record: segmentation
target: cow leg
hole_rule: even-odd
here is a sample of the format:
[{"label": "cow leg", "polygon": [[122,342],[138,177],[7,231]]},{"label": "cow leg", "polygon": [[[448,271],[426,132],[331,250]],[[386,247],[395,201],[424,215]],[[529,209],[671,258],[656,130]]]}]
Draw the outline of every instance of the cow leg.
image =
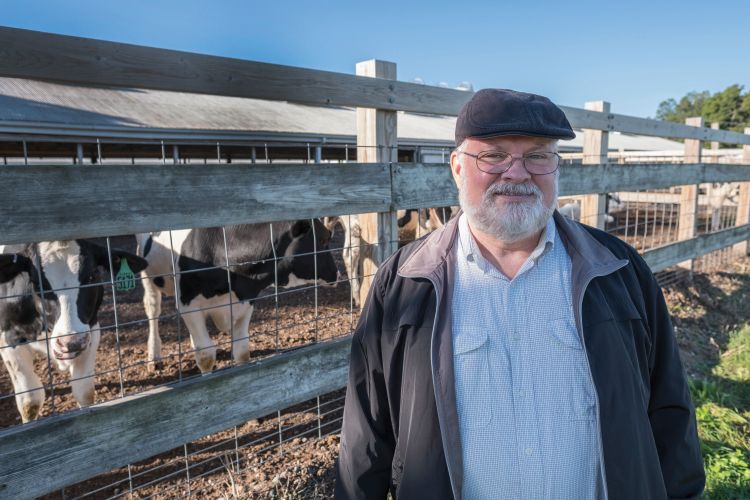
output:
[{"label": "cow leg", "polygon": [[149,371],[161,370],[164,367],[161,359],[161,340],[159,334],[159,328],[158,319],[161,313],[161,308],[162,296],[161,292],[151,279],[148,279],[144,271],[141,275],[144,292],[143,302],[145,311],[148,318],[149,326],[149,332],[147,348],[148,352]]},{"label": "cow leg", "polygon": [[351,294],[354,306],[360,307],[360,290],[362,269],[361,254],[361,230],[358,219],[347,224],[344,245],[344,251],[342,254],[349,279],[351,290]]},{"label": "cow leg", "polygon": [[71,385],[72,394],[81,408],[95,403],[95,392],[94,377],[96,354],[100,340],[100,332],[99,325],[97,324],[91,329],[91,343],[73,362],[70,367]]},{"label": "cow leg", "polygon": [[191,345],[194,351],[195,359],[198,366],[202,373],[206,374],[211,372],[215,364],[216,356],[216,346],[210,338],[206,324],[206,317],[203,311],[199,310],[182,312],[182,317],[188,329],[190,336]]},{"label": "cow leg", "polygon": [[40,413],[45,397],[45,392],[41,381],[34,371],[33,351],[29,345],[19,345],[15,347],[9,347],[3,343],[0,347],[0,354],[11,379],[14,391],[18,410],[24,423],[36,419]]},{"label": "cow leg", "polygon": [[232,349],[233,359],[235,363],[239,364],[248,362],[250,358],[249,345],[249,325],[253,311],[253,305],[249,304],[237,304],[236,310],[238,309],[232,329]]}]

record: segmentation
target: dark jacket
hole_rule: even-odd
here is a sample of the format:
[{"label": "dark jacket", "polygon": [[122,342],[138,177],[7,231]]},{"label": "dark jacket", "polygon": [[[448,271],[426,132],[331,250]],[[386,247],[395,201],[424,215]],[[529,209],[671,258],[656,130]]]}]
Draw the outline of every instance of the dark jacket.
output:
[{"label": "dark jacket", "polygon": [[[451,327],[451,302],[457,228],[456,217],[443,228],[396,252],[379,268],[353,338],[336,485],[336,499],[385,498],[389,488],[395,499],[461,499],[463,468],[455,395]],[[605,232],[566,220],[555,212],[555,223],[572,263],[572,286],[575,321],[585,347],[597,395],[606,491],[610,500],[629,499],[695,498],[701,495],[705,479],[694,413],[665,301],[648,266],[632,247]]]}]

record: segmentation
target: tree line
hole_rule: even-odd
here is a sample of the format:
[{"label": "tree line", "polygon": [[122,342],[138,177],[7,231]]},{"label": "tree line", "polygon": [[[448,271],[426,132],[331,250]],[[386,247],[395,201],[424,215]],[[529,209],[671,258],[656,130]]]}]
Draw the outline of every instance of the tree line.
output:
[{"label": "tree line", "polygon": [[673,122],[684,123],[686,118],[702,116],[707,125],[718,121],[721,129],[743,132],[746,127],[750,127],[750,91],[744,92],[743,86],[734,83],[724,90],[712,94],[708,91],[696,92],[690,92],[677,101],[673,98],[662,101],[659,105],[656,114],[657,119]]}]

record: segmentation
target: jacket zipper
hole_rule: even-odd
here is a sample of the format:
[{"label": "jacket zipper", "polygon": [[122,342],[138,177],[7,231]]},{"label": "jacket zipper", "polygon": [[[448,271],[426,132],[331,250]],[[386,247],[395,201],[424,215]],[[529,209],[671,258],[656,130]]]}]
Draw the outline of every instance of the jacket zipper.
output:
[{"label": "jacket zipper", "polygon": [[[433,363],[434,357],[434,348],[435,332],[438,324],[438,320],[441,303],[441,294],[434,280],[430,276],[425,276],[430,282],[435,290],[436,296],[436,301],[435,316],[433,319],[433,328],[431,333],[430,346],[430,355],[431,373],[433,384],[433,390],[437,402],[443,401],[438,395],[438,384],[436,378],[436,371]],[[448,474],[454,496],[456,500],[461,500],[461,492],[456,490],[456,486],[454,482],[454,473],[452,469],[451,461],[446,452],[446,465],[448,470]],[[443,426],[439,426],[444,450],[444,454],[448,443]],[[439,414],[443,405],[442,403],[436,405]],[[437,417],[440,418],[440,413]]]},{"label": "jacket zipper", "polygon": [[583,332],[582,323],[582,305],[585,292],[589,284],[594,278],[606,276],[618,270],[627,265],[627,261],[624,263],[620,262],[610,270],[606,272],[595,273],[585,279],[578,303],[578,314],[576,318],[576,324],[584,351],[588,370],[589,381],[594,390],[597,429],[598,439],[598,448],[600,460],[600,472],[604,494],[604,500],[608,500],[608,490],[606,472],[606,466],[603,451],[603,438],[601,429],[600,412],[600,404],[597,390],[594,381]]}]

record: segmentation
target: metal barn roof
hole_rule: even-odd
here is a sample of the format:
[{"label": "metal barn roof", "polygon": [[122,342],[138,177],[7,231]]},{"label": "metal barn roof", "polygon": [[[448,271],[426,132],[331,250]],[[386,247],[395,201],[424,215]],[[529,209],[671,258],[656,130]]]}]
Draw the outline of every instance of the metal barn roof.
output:
[{"label": "metal barn roof", "polygon": [[[42,134],[46,136],[107,137],[160,139],[202,139],[219,140],[272,139],[279,142],[304,140],[352,143],[356,134],[356,113],[354,108],[308,106],[286,102],[129,88],[101,88],[10,78],[0,78],[0,133]],[[455,117],[424,115],[398,112],[398,136],[400,145],[423,145],[450,146],[453,141]],[[609,149],[616,151],[652,151],[681,149],[681,143],[661,138],[612,133],[609,138]],[[559,143],[564,150],[581,150],[584,136],[579,130],[575,139]]]}]

